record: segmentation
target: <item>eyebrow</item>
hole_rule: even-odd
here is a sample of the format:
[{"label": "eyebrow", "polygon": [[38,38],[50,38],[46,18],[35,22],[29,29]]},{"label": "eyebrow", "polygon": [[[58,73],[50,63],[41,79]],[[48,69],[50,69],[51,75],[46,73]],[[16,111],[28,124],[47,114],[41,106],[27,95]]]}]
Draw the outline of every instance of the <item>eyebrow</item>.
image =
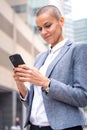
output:
[{"label": "eyebrow", "polygon": [[51,22],[47,22],[43,25],[50,24],[51,24]]},{"label": "eyebrow", "polygon": [[[44,23],[44,25],[49,24],[51,24],[51,22],[48,22]],[[40,26],[37,26],[37,28],[40,28]]]}]

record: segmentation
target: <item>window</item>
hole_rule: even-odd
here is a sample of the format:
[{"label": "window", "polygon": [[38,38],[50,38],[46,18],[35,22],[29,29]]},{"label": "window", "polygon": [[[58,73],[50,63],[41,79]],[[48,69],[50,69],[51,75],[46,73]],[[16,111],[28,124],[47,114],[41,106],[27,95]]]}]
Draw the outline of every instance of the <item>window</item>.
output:
[{"label": "window", "polygon": [[27,11],[27,5],[25,3],[24,5],[20,5],[12,6],[12,7],[16,13],[23,13]]}]

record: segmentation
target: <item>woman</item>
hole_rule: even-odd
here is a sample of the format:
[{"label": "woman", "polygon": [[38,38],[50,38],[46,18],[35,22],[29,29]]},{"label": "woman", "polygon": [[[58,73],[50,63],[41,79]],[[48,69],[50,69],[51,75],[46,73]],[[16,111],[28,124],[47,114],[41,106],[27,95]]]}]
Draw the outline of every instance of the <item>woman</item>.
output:
[{"label": "woman", "polygon": [[[21,95],[21,99],[22,101],[25,105],[28,111],[25,125],[26,127],[29,123],[30,125],[30,130],[82,130],[82,126],[85,125],[85,119],[82,107],[85,107],[87,104],[87,61],[85,60],[87,56],[87,44],[75,44],[71,41],[63,37],[62,30],[64,23],[64,19],[61,14],[58,8],[54,6],[50,5],[46,5],[48,6],[43,7],[37,12],[36,17],[36,21],[37,27],[42,38],[49,44],[50,44],[50,48],[49,50],[45,52],[40,54],[36,57],[34,67],[29,67],[25,65],[20,65],[16,67],[13,69],[14,73],[14,78],[16,82],[18,88]],[[29,90],[25,87],[24,82],[28,82],[31,83]]]}]

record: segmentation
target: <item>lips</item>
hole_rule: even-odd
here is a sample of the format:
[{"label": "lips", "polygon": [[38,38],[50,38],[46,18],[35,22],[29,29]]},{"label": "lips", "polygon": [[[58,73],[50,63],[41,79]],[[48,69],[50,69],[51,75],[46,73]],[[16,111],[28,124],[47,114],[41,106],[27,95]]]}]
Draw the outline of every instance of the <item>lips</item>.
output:
[{"label": "lips", "polygon": [[50,39],[50,36],[47,36],[43,38],[46,40],[46,41]]}]

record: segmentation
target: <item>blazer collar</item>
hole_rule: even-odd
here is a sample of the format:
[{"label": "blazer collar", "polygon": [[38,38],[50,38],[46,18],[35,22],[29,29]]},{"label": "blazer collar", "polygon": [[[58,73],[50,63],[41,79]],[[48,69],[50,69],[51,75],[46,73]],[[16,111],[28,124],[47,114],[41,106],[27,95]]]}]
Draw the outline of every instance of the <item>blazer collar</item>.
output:
[{"label": "blazer collar", "polygon": [[71,44],[73,43],[69,40],[67,41],[66,41],[65,45],[63,47],[60,52],[55,58],[52,62],[48,67],[46,74],[47,77],[51,76],[50,75],[50,74],[55,66],[61,59],[69,49]]},{"label": "blazer collar", "polygon": [[[63,56],[68,50],[70,47],[70,45],[73,43],[69,40],[68,39],[65,43],[65,44],[60,52],[52,62],[48,67],[46,74],[47,77],[49,77],[51,72],[55,66],[56,64]],[[36,68],[38,69],[43,65],[45,60],[49,53],[49,49],[47,52],[43,53],[39,59],[41,60],[38,60],[36,64],[35,65]]]}]

